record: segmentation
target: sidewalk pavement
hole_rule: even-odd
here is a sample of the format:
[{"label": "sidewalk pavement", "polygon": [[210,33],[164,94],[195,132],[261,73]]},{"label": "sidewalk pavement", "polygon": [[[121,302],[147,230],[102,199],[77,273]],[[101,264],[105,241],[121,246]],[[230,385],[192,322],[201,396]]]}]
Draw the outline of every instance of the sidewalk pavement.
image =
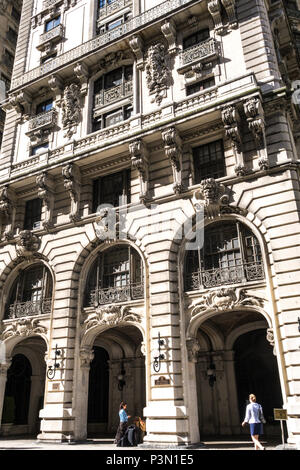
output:
[{"label": "sidewalk pavement", "polygon": [[[251,439],[243,436],[217,438],[204,438],[201,444],[185,448],[164,448],[158,449],[154,447],[133,447],[121,448],[116,446],[113,442],[113,438],[90,438],[83,442],[69,443],[47,443],[39,441],[33,437],[21,437],[0,437],[0,451],[11,450],[88,450],[122,451],[127,450],[133,451],[154,450],[158,452],[162,450],[174,451],[175,450],[188,452],[190,450],[194,451],[201,450],[231,450],[235,451],[250,450],[254,450],[253,444]],[[267,450],[295,450],[295,447],[285,444],[284,449],[280,440],[263,438],[261,441]]]}]

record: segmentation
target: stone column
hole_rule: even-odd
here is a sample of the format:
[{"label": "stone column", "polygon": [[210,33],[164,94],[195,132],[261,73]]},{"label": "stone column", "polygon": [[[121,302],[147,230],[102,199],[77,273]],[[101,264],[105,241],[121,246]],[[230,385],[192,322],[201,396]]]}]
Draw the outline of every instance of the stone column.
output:
[{"label": "stone column", "polygon": [[87,437],[87,429],[88,407],[89,379],[90,365],[94,357],[93,351],[91,347],[80,348],[80,359],[77,364],[78,370],[77,380],[76,387],[76,410],[77,410],[75,422],[74,433],[74,440],[85,440]]},{"label": "stone column", "polygon": [[7,372],[11,364],[11,359],[10,359],[5,362],[7,363],[1,363],[0,366],[0,424],[1,426],[4,401],[5,392],[7,377]]},{"label": "stone column", "polygon": [[233,350],[229,351],[224,351],[224,371],[227,382],[228,405],[230,412],[231,424],[232,432],[235,434],[240,434],[241,430],[240,425],[239,409],[238,404],[237,391],[235,371],[234,356],[234,351]]},{"label": "stone column", "polygon": [[[150,341],[150,364],[149,373],[150,385],[147,405],[143,412],[147,420],[146,424],[147,434],[144,439],[144,445],[164,446],[185,445],[190,443],[187,408],[184,401],[181,355],[179,320],[178,287],[176,265],[177,255],[171,252],[171,243],[165,240],[148,247],[150,254],[149,258],[150,280],[150,316],[151,320]],[[155,353],[158,347],[158,332],[164,342],[160,352],[165,356],[161,362],[159,371],[155,371],[153,366]],[[159,236],[163,239],[165,235],[160,232]],[[155,234],[156,240],[159,234]]]}]

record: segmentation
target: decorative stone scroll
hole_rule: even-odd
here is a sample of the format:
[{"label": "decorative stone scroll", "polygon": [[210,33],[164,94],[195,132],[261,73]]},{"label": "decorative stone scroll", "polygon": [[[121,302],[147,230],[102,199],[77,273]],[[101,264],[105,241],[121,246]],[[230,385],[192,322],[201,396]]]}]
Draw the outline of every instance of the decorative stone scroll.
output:
[{"label": "decorative stone scroll", "polygon": [[93,348],[85,347],[80,349],[80,364],[82,368],[89,368],[90,366],[90,364],[94,358],[94,353],[92,349]]},{"label": "decorative stone scroll", "polygon": [[62,119],[63,127],[65,130],[64,137],[71,138],[74,133],[76,133],[78,124],[79,124],[81,117],[81,106],[80,102],[81,92],[79,85],[73,83],[65,87],[62,102]]},{"label": "decorative stone scroll", "polygon": [[87,94],[88,88],[89,73],[88,68],[83,62],[78,62],[74,68],[74,73],[79,80],[81,85],[80,92],[80,96],[84,96]]},{"label": "decorative stone scroll", "polygon": [[167,157],[170,161],[172,167],[173,177],[173,189],[175,194],[179,194],[183,191],[182,176],[182,152],[183,154],[182,145],[182,141],[176,128],[175,127],[171,127],[162,131],[162,138],[164,143],[165,153]]},{"label": "decorative stone scroll", "polygon": [[236,6],[236,0],[221,0],[222,3],[226,11],[228,18],[230,28],[236,28],[238,24],[237,23],[236,10],[235,12]]},{"label": "decorative stone scroll", "polygon": [[229,105],[222,109],[222,119],[224,126],[226,137],[230,139],[233,149],[235,156],[236,164],[235,171],[238,176],[242,176],[246,173],[246,169],[244,163],[243,153],[242,148],[242,141],[240,127],[240,116],[237,107],[233,105]]},{"label": "decorative stone scroll", "polygon": [[129,43],[130,47],[136,58],[136,63],[138,71],[139,70],[143,70],[144,68],[144,43],[142,38],[140,35],[136,34],[130,38]]},{"label": "decorative stone scroll", "polygon": [[221,288],[221,289],[209,291],[209,292],[202,296],[201,300],[195,304],[192,308],[191,313],[191,318],[192,318],[201,313],[212,310],[222,311],[231,310],[238,307],[243,306],[257,306],[261,307],[263,304],[263,300],[259,298],[252,294],[248,295],[245,289],[225,288]]},{"label": "decorative stone scroll", "polygon": [[42,172],[40,175],[36,176],[36,182],[38,189],[38,197],[43,201],[45,209],[45,213],[44,220],[42,224],[45,229],[48,230],[53,226],[52,218],[53,214],[54,202],[54,182],[52,177],[46,172]]},{"label": "decorative stone scroll", "polygon": [[189,362],[197,363],[198,359],[198,356],[201,349],[199,342],[197,339],[198,338],[187,338],[186,343],[188,358]]},{"label": "decorative stone scroll", "polygon": [[27,120],[30,116],[32,103],[32,96],[27,92],[23,90],[10,95],[9,98],[8,104],[4,106],[3,107],[4,110],[11,109],[13,108],[17,112],[19,116],[18,117],[19,120],[23,118]]},{"label": "decorative stone scroll", "polygon": [[41,241],[39,237],[31,231],[29,230],[24,230],[19,233],[19,235],[17,241],[16,250],[18,254],[18,256],[23,257],[30,257],[38,251],[40,247],[41,243]]},{"label": "decorative stone scroll", "polygon": [[94,311],[88,315],[86,319],[84,320],[83,325],[86,331],[90,330],[90,329],[100,325],[116,325],[123,322],[141,322],[141,316],[137,313],[132,312],[129,306],[110,305],[106,306],[99,307]]},{"label": "decorative stone scroll", "polygon": [[70,163],[62,168],[62,174],[64,181],[64,187],[68,192],[70,197],[71,205],[69,216],[70,221],[74,222],[74,223],[78,221],[80,217],[79,215],[80,193],[80,172],[77,166],[72,163]]},{"label": "decorative stone scroll", "polygon": [[167,90],[169,82],[169,75],[170,73],[166,61],[166,49],[162,41],[148,47],[146,62],[146,76],[147,84],[149,91],[150,95],[155,95],[151,102],[156,102],[159,106],[163,98],[167,97]]},{"label": "decorative stone scroll", "polygon": [[220,0],[208,0],[207,6],[208,10],[212,17],[215,25],[215,29],[216,33],[221,34],[224,30],[221,13],[221,5]]},{"label": "decorative stone scroll", "polygon": [[273,328],[268,328],[267,331],[266,338],[268,342],[269,342],[273,349],[273,353],[275,356],[277,355],[275,345],[274,331]]},{"label": "decorative stone scroll", "polygon": [[47,334],[47,328],[41,325],[39,319],[20,319],[10,324],[2,324],[0,331],[0,337],[3,341],[9,338],[17,336],[28,336],[36,334]]},{"label": "decorative stone scroll", "polygon": [[132,167],[138,171],[139,175],[140,190],[140,194],[139,198],[141,203],[145,204],[150,200],[149,193],[149,165],[148,152],[147,148],[142,139],[138,139],[129,144],[129,150],[131,158]]},{"label": "decorative stone scroll", "polygon": [[254,97],[247,100],[244,104],[244,109],[247,119],[249,129],[253,135],[256,146],[258,153],[259,159],[258,164],[261,169],[268,169],[269,165],[266,144],[265,128],[264,113],[261,101],[258,97]]},{"label": "decorative stone scroll", "polygon": [[6,185],[0,188],[0,219],[1,233],[6,240],[12,239],[13,235],[16,212],[16,197],[14,191],[11,190],[8,185]]},{"label": "decorative stone scroll", "polygon": [[226,187],[212,178],[202,180],[199,189],[194,192],[193,196],[192,201],[197,211],[197,205],[201,204],[204,208],[205,216],[208,218],[213,218],[218,216],[221,212],[223,206],[228,206],[229,202],[229,193]]},{"label": "decorative stone scroll", "polygon": [[172,55],[176,54],[177,50],[176,38],[177,38],[176,26],[173,20],[167,19],[169,20],[165,20],[161,26],[161,30],[166,39],[168,43],[168,51],[170,55]]}]

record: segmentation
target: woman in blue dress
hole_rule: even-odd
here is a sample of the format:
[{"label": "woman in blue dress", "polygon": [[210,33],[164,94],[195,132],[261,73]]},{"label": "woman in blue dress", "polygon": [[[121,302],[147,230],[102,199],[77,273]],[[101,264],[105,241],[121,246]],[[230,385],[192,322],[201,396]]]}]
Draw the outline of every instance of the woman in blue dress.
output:
[{"label": "woman in blue dress", "polygon": [[265,447],[261,444],[259,440],[259,436],[263,434],[263,423],[266,423],[263,413],[262,406],[256,402],[256,396],[250,393],[249,398],[250,403],[247,405],[246,410],[245,418],[242,424],[244,427],[248,422],[250,426],[250,432],[253,443],[254,441],[254,446],[255,450],[265,450]]},{"label": "woman in blue dress", "polygon": [[117,431],[115,439],[115,444],[119,445],[120,441],[125,434],[126,430],[128,426],[128,418],[132,417],[128,415],[127,414],[126,410],[127,406],[127,403],[123,402],[121,402],[119,408],[119,414],[120,422]]}]

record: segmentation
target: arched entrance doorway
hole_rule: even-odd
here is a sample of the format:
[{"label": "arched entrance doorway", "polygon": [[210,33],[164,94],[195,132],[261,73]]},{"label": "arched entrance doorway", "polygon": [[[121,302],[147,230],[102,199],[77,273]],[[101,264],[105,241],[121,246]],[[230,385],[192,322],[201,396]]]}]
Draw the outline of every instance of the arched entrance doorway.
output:
[{"label": "arched entrance doorway", "polygon": [[35,435],[39,432],[40,426],[39,411],[43,407],[44,397],[46,365],[44,359],[46,351],[46,344],[42,338],[36,336],[32,336],[23,340],[16,344],[11,353],[11,364],[7,371],[7,375],[4,395],[1,426],[1,435]]},{"label": "arched entrance doorway", "polygon": [[88,397],[87,432],[88,437],[103,436],[113,436],[116,432],[119,422],[118,410],[120,402],[125,400],[128,404],[128,411],[131,416],[143,416],[143,409],[146,404],[145,363],[145,358],[141,351],[143,336],[139,329],[132,325],[121,325],[107,329],[96,336],[92,347],[93,353],[93,359],[90,364]]},{"label": "arched entrance doorway", "polygon": [[263,404],[264,414],[268,424],[267,426],[269,432],[271,431],[270,426],[275,424],[273,418],[273,409],[282,407],[283,400],[282,399],[278,369],[275,357],[269,343],[266,340],[266,332],[262,329],[258,329],[241,335],[234,343],[235,370],[239,409],[239,414],[242,422],[244,418],[246,404],[248,404],[248,395],[254,389],[258,402]]},{"label": "arched entrance doorway", "polygon": [[260,313],[253,311],[228,311],[212,315],[199,326],[197,336],[200,346],[196,368],[197,393],[199,416],[199,426],[201,439],[206,436],[248,434],[249,430],[241,427],[245,412],[246,402],[250,393],[254,393],[257,397],[258,402],[262,404],[267,422],[265,429],[265,435],[280,435],[280,428],[273,419],[273,407],[282,407],[282,398],[277,364],[272,345],[267,340],[268,323]]}]

